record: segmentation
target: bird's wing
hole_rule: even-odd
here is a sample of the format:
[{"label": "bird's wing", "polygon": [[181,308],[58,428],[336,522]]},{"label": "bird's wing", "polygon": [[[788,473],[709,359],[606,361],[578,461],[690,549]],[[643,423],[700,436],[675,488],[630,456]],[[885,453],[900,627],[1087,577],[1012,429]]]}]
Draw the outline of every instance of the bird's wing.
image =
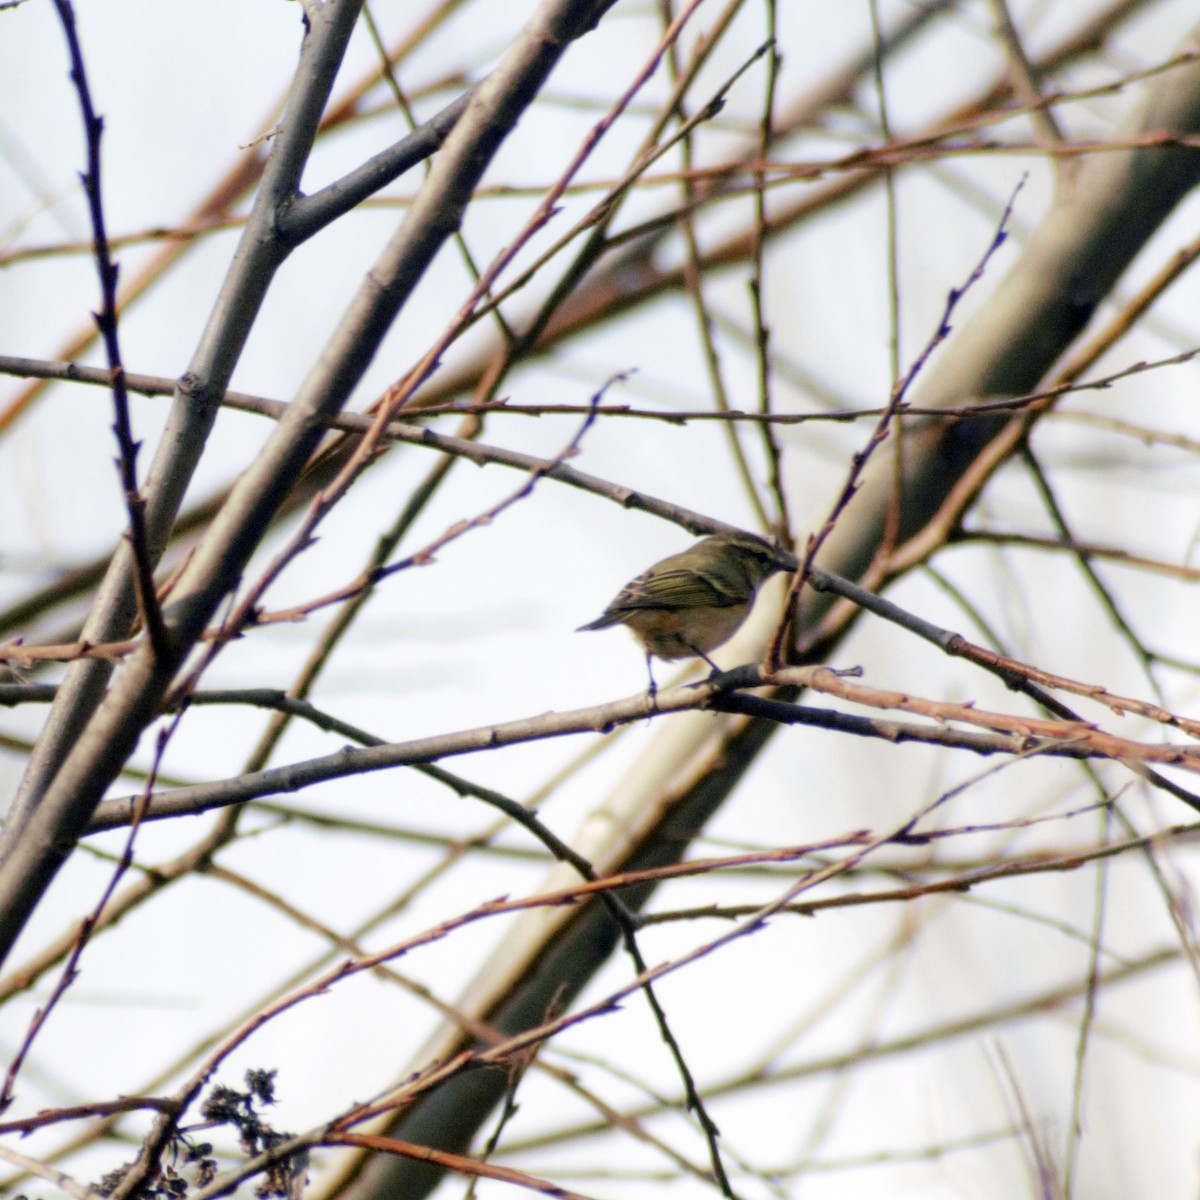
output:
[{"label": "bird's wing", "polygon": [[653,571],[633,581],[613,602],[609,609],[624,610],[654,608],[677,608],[724,607],[745,603],[747,597],[742,594],[732,594],[734,590],[713,577],[689,567]]}]

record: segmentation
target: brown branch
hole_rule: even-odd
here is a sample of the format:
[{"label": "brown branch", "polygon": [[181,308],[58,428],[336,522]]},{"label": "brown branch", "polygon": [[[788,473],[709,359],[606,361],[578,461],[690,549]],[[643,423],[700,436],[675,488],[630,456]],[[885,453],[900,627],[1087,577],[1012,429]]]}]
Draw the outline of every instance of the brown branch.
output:
[{"label": "brown branch", "polygon": [[148,1096],[134,1096],[52,1109],[45,1109],[32,1116],[0,1123],[0,1134],[15,1133],[27,1134],[62,1122],[145,1111],[171,1111],[175,1104],[167,1098]]},{"label": "brown branch", "polygon": [[[143,819],[148,821],[198,813],[351,775],[430,762],[475,751],[588,732],[605,732],[619,725],[705,708],[747,713],[785,724],[802,724],[897,742],[919,741],[971,750],[976,753],[1037,754],[1080,759],[1094,758],[1169,765],[1200,773],[1200,747],[1138,742],[1108,734],[1089,723],[1073,719],[1055,720],[993,712],[855,684],[825,667],[784,668],[769,674],[747,665],[716,676],[708,682],[662,690],[653,701],[647,694],[588,708],[528,718],[405,742],[354,749],[216,782],[163,791],[154,795]],[[807,687],[867,706],[915,713],[937,722],[932,727],[865,718],[731,693],[727,689],[764,686]],[[87,828],[90,833],[126,825],[130,816],[130,798],[103,801]],[[957,722],[986,731],[982,734],[945,727],[945,722]]]}]

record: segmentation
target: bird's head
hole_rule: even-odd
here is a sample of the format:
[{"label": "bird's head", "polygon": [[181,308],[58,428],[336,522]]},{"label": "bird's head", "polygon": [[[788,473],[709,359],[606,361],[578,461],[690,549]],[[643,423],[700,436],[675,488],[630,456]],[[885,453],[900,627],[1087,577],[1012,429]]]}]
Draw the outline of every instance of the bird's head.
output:
[{"label": "bird's head", "polygon": [[737,572],[745,581],[751,592],[768,577],[777,572],[793,572],[799,564],[793,555],[760,537],[741,531],[729,531],[716,534],[700,543],[711,554],[711,561],[719,564],[722,571]]}]

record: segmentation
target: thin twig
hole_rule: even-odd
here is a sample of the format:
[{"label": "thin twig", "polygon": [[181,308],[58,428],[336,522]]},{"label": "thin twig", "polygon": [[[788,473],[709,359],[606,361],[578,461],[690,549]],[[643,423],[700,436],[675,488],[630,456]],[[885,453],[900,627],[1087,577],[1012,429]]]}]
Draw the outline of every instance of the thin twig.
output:
[{"label": "thin twig", "polygon": [[101,303],[99,311],[93,314],[104,345],[109,367],[115,417],[113,429],[118,445],[117,467],[129,522],[128,540],[134,558],[134,578],[140,615],[157,655],[166,657],[166,631],[153,582],[153,571],[146,524],[146,506],[137,481],[137,459],[140,446],[133,437],[118,331],[117,294],[118,269],[109,249],[103,201],[101,143],[104,121],[95,112],[70,0],[53,0],[67,42],[71,65],[70,76],[76,90],[83,119],[88,166],[81,177],[93,231],[93,251],[100,283]]},{"label": "thin twig", "polygon": [[951,334],[950,320],[963,297],[983,276],[991,260],[1007,239],[1007,222],[1024,181],[1013,192],[1002,214],[993,237],[963,286],[950,289],[939,323],[905,374],[893,387],[889,402],[863,449],[854,454],[843,485],[832,504],[823,526],[809,536],[798,571],[793,576],[784,610],[785,616],[778,625],[765,654],[764,662],[773,666],[786,660],[783,641],[790,624],[788,617],[801,588],[811,576],[821,547],[832,533],[841,516],[857,492],[868,463],[874,452],[888,438],[894,415],[901,407],[909,389],[934,351]]}]

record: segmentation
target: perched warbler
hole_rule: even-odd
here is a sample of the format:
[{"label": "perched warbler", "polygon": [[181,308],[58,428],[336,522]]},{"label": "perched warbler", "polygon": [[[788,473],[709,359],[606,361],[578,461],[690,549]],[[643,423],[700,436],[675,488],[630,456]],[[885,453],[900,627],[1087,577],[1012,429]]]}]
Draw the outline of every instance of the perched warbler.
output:
[{"label": "perched warbler", "polygon": [[645,651],[652,694],[656,689],[650,662],[652,656],[667,660],[700,657],[716,670],[707,653],[732,637],[749,612],[759,585],[774,572],[795,570],[795,558],[761,538],[741,531],[724,532],[705,538],[687,550],[659,561],[626,585],[596,620],[581,626],[579,630],[599,630],[618,624],[627,626]]}]

